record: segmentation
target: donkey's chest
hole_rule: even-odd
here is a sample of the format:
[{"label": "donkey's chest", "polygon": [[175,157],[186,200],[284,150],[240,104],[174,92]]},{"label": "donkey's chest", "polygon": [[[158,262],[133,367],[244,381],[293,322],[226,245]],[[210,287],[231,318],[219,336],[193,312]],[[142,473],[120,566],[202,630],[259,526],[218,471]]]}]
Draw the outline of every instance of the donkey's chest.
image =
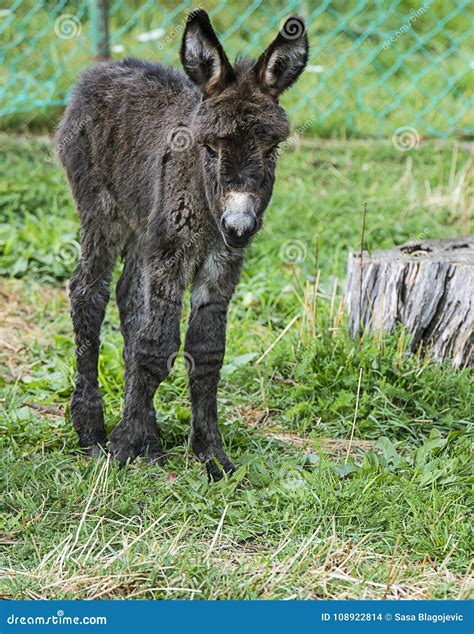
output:
[{"label": "donkey's chest", "polygon": [[225,298],[230,299],[239,278],[243,255],[239,253],[229,250],[226,246],[214,245],[214,247],[206,253],[202,260],[196,268],[193,278],[193,284],[192,303],[195,308],[199,305],[208,302],[213,297],[219,296]]}]

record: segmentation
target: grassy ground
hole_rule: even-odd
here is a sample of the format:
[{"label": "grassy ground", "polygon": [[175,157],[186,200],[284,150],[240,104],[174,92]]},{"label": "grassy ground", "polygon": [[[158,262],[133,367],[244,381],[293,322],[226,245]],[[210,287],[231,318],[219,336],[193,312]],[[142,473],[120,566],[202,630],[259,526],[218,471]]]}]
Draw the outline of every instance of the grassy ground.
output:
[{"label": "grassy ground", "polygon": [[[357,348],[348,337],[340,300],[347,253],[359,245],[362,204],[367,201],[367,247],[376,248],[415,239],[466,234],[470,231],[469,188],[470,153],[465,145],[424,142],[410,152],[398,152],[390,143],[321,143],[282,154],[278,182],[265,227],[249,251],[243,278],[231,308],[227,351],[219,402],[225,444],[240,468],[232,478],[209,486],[202,467],[187,450],[189,415],[184,364],[177,362],[171,378],[158,389],[157,408],[168,460],[165,469],[138,462],[121,471],[105,458],[94,463],[79,455],[68,412],[73,376],[73,347],[65,283],[77,256],[77,224],[63,175],[50,159],[48,141],[3,136],[0,145],[0,206],[1,338],[2,343],[0,421],[2,459],[0,511],[0,587],[4,598],[468,598],[471,577],[471,509],[472,372],[454,370],[405,353],[406,335],[366,337]],[[119,419],[123,385],[120,335],[116,308],[112,301],[107,315],[101,352],[100,377],[109,432]],[[319,256],[315,263],[315,240],[319,239]]]}]

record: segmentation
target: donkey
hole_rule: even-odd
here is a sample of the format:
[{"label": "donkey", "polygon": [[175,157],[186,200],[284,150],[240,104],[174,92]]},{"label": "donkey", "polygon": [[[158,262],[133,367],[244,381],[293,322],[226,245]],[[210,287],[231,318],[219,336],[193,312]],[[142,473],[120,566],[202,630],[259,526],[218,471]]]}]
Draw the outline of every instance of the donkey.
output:
[{"label": "donkey", "polygon": [[294,83],[306,65],[309,49],[303,20],[295,15],[289,16],[277,36],[256,62],[239,57],[232,66],[204,10],[195,10],[187,18],[180,54],[185,73],[157,64],[131,59],[100,63],[84,73],[76,87],[56,134],[57,154],[66,172],[81,224],[81,256],[70,281],[70,297],[76,349],[76,379],[70,414],[82,448],[94,457],[107,442],[98,378],[100,330],[109,296],[113,265],[120,255],[125,262],[116,290],[124,345],[125,395],[122,419],[110,435],[109,450],[121,465],[142,455],[153,462],[163,458],[153,401],[158,386],[168,376],[180,346],[180,320],[184,290],[191,286],[191,311],[185,342],[192,416],[190,446],[214,480],[235,469],[224,448],[218,425],[217,390],[225,349],[227,309],[240,275],[246,247],[262,225],[264,212],[271,198],[278,146],[290,133],[286,114],[277,101],[282,92]]}]

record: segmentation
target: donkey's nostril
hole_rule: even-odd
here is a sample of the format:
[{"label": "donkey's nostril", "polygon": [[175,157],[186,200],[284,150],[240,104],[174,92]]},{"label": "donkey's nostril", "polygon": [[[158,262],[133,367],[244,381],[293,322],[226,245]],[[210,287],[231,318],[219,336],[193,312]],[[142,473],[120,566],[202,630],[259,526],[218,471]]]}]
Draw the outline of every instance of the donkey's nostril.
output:
[{"label": "donkey's nostril", "polygon": [[249,232],[253,234],[257,227],[257,220],[255,216],[253,215],[252,214],[251,221]]},{"label": "donkey's nostril", "polygon": [[254,233],[257,225],[257,221],[254,214],[244,213],[230,213],[222,217],[221,222],[222,231],[233,238],[240,239],[247,238]]},{"label": "donkey's nostril", "polygon": [[228,193],[225,200],[224,212],[222,219],[222,229],[227,235],[239,241],[247,240],[255,231],[257,227],[256,211],[257,203],[257,197],[250,192],[244,192],[234,191]]}]

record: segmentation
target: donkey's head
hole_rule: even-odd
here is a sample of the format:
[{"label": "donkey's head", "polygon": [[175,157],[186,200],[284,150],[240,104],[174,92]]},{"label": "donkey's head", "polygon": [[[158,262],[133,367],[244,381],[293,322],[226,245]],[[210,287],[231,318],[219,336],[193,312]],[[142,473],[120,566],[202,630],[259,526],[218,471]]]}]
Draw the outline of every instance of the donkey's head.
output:
[{"label": "donkey's head", "polygon": [[202,169],[207,201],[226,243],[233,247],[244,247],[262,224],[264,211],[269,202],[273,187],[278,145],[288,137],[289,129],[286,114],[278,103],[280,94],[295,82],[307,64],[308,46],[304,23],[298,16],[290,16],[274,40],[256,62],[244,59],[237,60],[232,67],[212,27],[207,13],[199,9],[191,13],[188,19],[181,48],[181,61],[188,76],[201,91],[203,97],[193,122],[193,132],[200,148]]}]

